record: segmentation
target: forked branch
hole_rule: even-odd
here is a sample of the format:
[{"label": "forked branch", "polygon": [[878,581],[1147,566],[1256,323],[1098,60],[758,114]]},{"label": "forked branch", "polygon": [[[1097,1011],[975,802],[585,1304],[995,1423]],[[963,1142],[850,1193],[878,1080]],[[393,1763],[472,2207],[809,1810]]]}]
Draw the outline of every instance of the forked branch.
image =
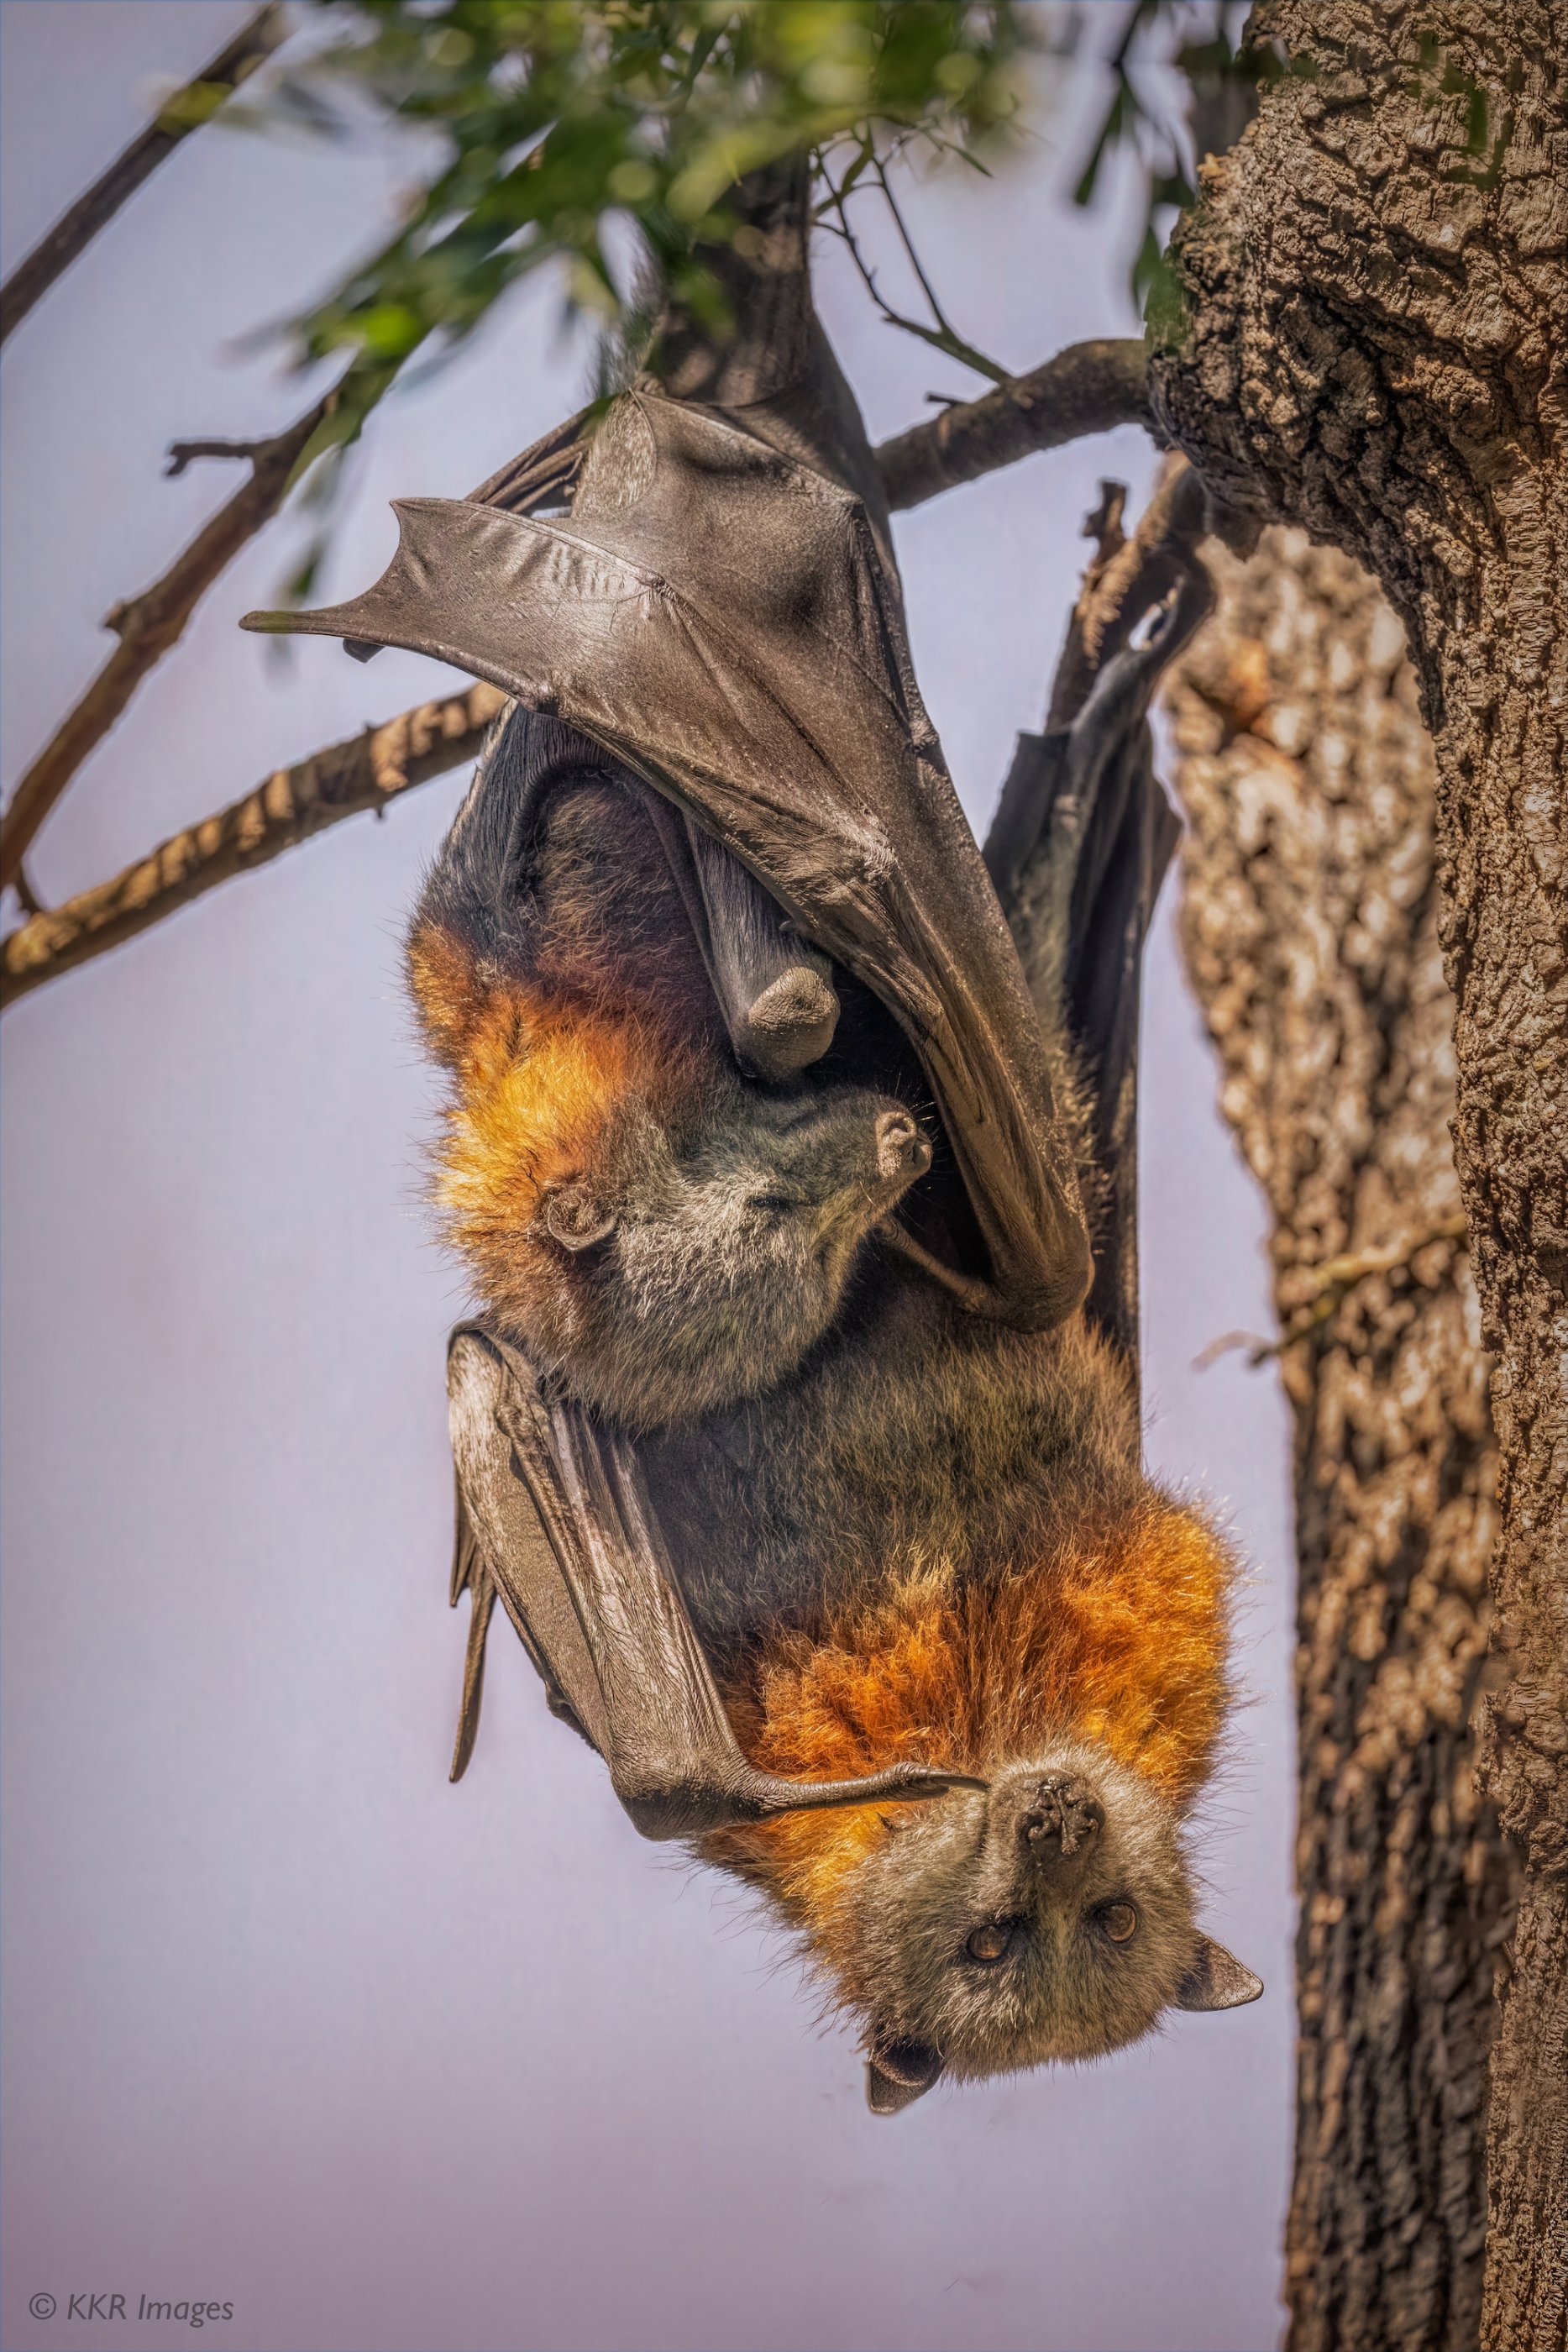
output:
[{"label": "forked branch", "polygon": [[[222,453],[247,456],[252,468],[249,478],[179,555],[167,572],[141,594],[113,606],[104,622],[120,642],[90,687],[20,780],[0,822],[0,887],[14,885],[34,837],[86,758],[114,725],[143,678],[180,638],[199,599],[246,543],[276,512],[287,493],[299,457],[331,408],[335,394],[328,394],[282,433],[269,439],[247,445],[224,445]],[[184,445],[188,457],[210,445]]]},{"label": "forked branch", "polygon": [[[999,385],[1010,382],[1006,371],[961,336],[947,319],[914,245],[888,179],[884,163],[866,146],[835,185],[823,164],[822,175],[828,193],[815,217],[843,243],[870,297],[885,322],[928,343]],[[879,187],[935,323],[928,327],[895,310],[881,294],[873,269],[867,264],[849,219],[847,197],[868,166]]]}]

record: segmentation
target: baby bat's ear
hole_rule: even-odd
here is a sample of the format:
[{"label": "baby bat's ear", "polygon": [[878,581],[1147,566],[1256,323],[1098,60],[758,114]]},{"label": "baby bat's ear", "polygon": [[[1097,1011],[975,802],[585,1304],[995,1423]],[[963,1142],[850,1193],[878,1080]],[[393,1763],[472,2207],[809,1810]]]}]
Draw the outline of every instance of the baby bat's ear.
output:
[{"label": "baby bat's ear", "polygon": [[870,2109],[875,2115],[890,2115],[901,2112],[932,2086],[944,2070],[941,2056],[931,2045],[913,2040],[896,2040],[879,2044],[867,2061],[867,2095]]},{"label": "baby bat's ear", "polygon": [[1218,2011],[1248,2004],[1259,1998],[1265,1989],[1260,1979],[1236,1959],[1227,1948],[1207,1937],[1199,1937],[1197,1954],[1173,1997],[1173,2006],[1189,2011]]},{"label": "baby bat's ear", "polygon": [[616,1227],[616,1213],[585,1184],[574,1181],[552,1188],[545,1197],[542,1212],[545,1226],[558,1244],[573,1253],[584,1251],[607,1239]]}]

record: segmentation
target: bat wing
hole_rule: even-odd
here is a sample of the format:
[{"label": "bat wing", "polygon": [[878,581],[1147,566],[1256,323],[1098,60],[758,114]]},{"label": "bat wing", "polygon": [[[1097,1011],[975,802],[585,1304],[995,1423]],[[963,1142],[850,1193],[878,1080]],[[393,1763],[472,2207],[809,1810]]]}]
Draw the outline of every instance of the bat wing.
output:
[{"label": "bat wing", "polygon": [[1138,1340],[1136,1235],[1136,1085],[1139,977],[1145,937],[1180,828],[1155,773],[1146,713],[1159,677],[1207,611],[1212,593],[1196,563],[1183,575],[1179,593],[1146,642],[1124,646],[1108,659],[1071,724],[1045,735],[1021,734],[983,854],[1038,1000],[1061,1013],[1075,1043],[1092,1094],[1094,1160],[1105,1183],[1087,1313],[1135,1366]]},{"label": "bat wing", "polygon": [[618,1797],[641,1833],[654,1839],[679,1837],[801,1810],[937,1796],[954,1785],[979,1786],[967,1777],[904,1765],[855,1781],[793,1782],[758,1771],[743,1757],[671,1568],[632,1440],[597,1423],[577,1403],[548,1394],[523,1352],[481,1324],[463,1325],[453,1333],[448,1354],[449,1402],[459,1498],[459,1534],[453,1587],[473,1592],[473,1612],[455,1774],[466,1763],[477,1721],[486,1631],[497,1595],[545,1680],[554,1711],[571,1719],[604,1759]]},{"label": "bat wing", "polygon": [[988,1311],[1023,1328],[1049,1327],[1079,1306],[1092,1280],[1089,1240],[1035,1014],[1013,943],[919,697],[905,644],[900,596],[866,503],[850,487],[745,429],[743,411],[724,415],[638,389],[620,396],[601,421],[569,520],[546,520],[471,501],[401,501],[401,549],[381,583],[353,602],[320,612],[247,614],[245,625],[420,649],[486,679],[585,734],[665,796],[750,871],[803,938],[856,976],[888,1007],[919,1053],[986,1246]]}]

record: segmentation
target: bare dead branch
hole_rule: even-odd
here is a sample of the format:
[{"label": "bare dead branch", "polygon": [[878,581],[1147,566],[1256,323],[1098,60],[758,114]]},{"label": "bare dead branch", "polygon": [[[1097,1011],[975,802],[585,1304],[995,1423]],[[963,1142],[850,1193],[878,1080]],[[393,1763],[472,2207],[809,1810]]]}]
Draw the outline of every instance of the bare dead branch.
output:
[{"label": "bare dead branch", "polygon": [[[828,196],[815,216],[845,244],[859,276],[883,321],[926,342],[1001,386],[1010,383],[1006,371],[958,334],[946,318],[916,252],[888,181],[884,164],[866,148],[854,172],[855,177],[868,160],[936,324],[928,327],[896,311],[881,294],[874,273],[865,260],[849,219],[846,200],[854,181],[848,173],[836,186],[823,170]],[[835,221],[825,219],[829,209],[838,215]]]},{"label": "bare dead branch", "polygon": [[[1095,1193],[1095,1270],[1085,1312],[1135,1368],[1139,1338],[1136,1241],[1136,1108],[1138,972],[1149,921],[1180,827],[1155,775],[1147,709],[1161,676],[1211,607],[1214,589],[1190,534],[1202,502],[1168,467],[1131,542],[1123,536],[1124,486],[1106,482],[1083,530],[1095,543],[1058,663],[1047,732],[1019,735],[983,852],[1033,996],[1052,1033],[1064,1019],[1091,1087]],[[1124,583],[1108,598],[1105,585],[1119,566]],[[1122,557],[1135,545],[1145,559],[1128,567]]]},{"label": "bare dead branch", "polygon": [[904,509],[1040,450],[1128,422],[1150,426],[1145,345],[1137,340],[1101,340],[1076,344],[977,401],[958,404],[882,445],[875,453],[893,509]]},{"label": "bare dead branch", "polygon": [[89,753],[112,728],[144,677],[181,637],[197,601],[246,542],[271,518],[284,499],[302,451],[330,410],[335,395],[328,394],[282,433],[251,446],[251,477],[191,541],[164,575],[139,595],[113,606],[104,620],[120,642],[89,689],[18,783],[0,822],[0,887],[14,884],[23,858],[40,827]]},{"label": "bare dead branch", "polygon": [[163,471],[165,478],[176,478],[183,475],[193,462],[199,459],[246,460],[254,463],[259,451],[265,448],[265,443],[251,439],[202,438],[177,441],[170,445]]},{"label": "bare dead branch", "polygon": [[419,706],[375,729],[323,749],[292,767],[277,772],[238,803],[171,838],[114,878],[27,920],[5,939],[0,951],[0,1007],[138,933],[236,874],[269,861],[297,843],[361,811],[383,808],[392,799],[473,757],[507,698],[494,687],[478,683],[463,694]]},{"label": "bare dead branch", "polygon": [[287,27],[280,5],[264,5],[193,80],[170,96],[160,114],[69,208],[0,288],[0,341],[4,341],[164,158],[225,100],[285,37]]}]

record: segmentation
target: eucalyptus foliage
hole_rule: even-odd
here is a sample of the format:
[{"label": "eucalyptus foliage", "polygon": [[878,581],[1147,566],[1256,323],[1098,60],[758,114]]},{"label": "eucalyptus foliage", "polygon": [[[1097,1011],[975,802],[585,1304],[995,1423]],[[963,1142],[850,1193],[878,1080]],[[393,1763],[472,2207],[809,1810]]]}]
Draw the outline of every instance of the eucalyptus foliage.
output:
[{"label": "eucalyptus foliage", "polygon": [[[335,405],[299,460],[318,507],[329,503],[337,457],[411,360],[441,356],[468,338],[513,284],[549,264],[560,272],[569,306],[601,319],[608,343],[636,349],[649,328],[638,298],[652,282],[722,332],[723,298],[701,255],[736,231],[727,194],[744,173],[789,155],[811,159],[822,220],[848,239],[883,317],[997,382],[1006,374],[949,324],[905,232],[885,167],[894,154],[956,155],[980,169],[1026,132],[1031,52],[1061,57],[1088,40],[1109,69],[1109,107],[1091,134],[1075,201],[1090,202],[1108,155],[1130,151],[1144,178],[1145,228],[1134,272],[1137,296],[1159,298],[1164,208],[1191,200],[1179,132],[1144,92],[1140,70],[1154,57],[1177,67],[1202,112],[1208,87],[1242,92],[1253,68],[1227,37],[1225,0],[1121,0],[1092,6],[1044,0],[310,0],[318,37],[283,76],[259,117],[344,137],[370,120],[425,133],[430,159],[396,231],[292,326],[300,361],[345,358]],[[899,315],[883,300],[854,240],[847,201],[874,187],[890,208],[932,316],[927,322]],[[308,593],[323,546],[319,538],[289,593]],[[625,257],[641,252],[652,269],[628,269]]]},{"label": "eucalyptus foliage", "polygon": [[355,96],[388,117],[438,132],[445,151],[398,231],[297,325],[303,356],[350,355],[340,402],[305,460],[353,436],[393,377],[417,352],[467,337],[512,283],[550,262],[564,264],[569,300],[633,333],[635,296],[612,268],[612,220],[630,225],[665,283],[702,316],[719,298],[695,251],[732,233],[725,195],[740,174],[782,157],[846,146],[850,170],[881,132],[977,154],[1005,138],[1019,114],[1028,11],[1014,0],[361,0],[329,11],[342,30],[287,79],[277,105],[325,130],[352,123]]}]

